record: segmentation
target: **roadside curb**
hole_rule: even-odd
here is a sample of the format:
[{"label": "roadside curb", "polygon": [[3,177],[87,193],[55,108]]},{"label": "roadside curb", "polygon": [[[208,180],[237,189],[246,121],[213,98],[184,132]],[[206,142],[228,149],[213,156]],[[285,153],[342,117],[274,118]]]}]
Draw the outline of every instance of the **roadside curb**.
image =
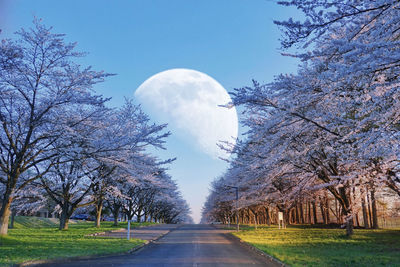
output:
[{"label": "roadside curb", "polygon": [[37,260],[27,261],[20,264],[12,265],[15,266],[21,267],[30,266],[34,266],[42,264],[62,263],[66,263],[74,261],[85,260],[96,259],[105,257],[116,256],[121,256],[129,254],[143,247],[149,243],[149,241],[145,241],[144,243],[137,246],[133,248],[126,252],[116,253],[104,254],[98,255],[80,256],[72,257],[60,258],[44,260]]},{"label": "roadside curb", "polygon": [[[120,228],[118,229],[112,230],[90,234],[85,235],[85,237],[94,236],[104,235],[109,233],[122,232],[126,230],[125,228]],[[154,225],[139,225],[139,226],[131,228],[131,230],[137,229],[138,228],[151,227]],[[160,225],[164,225],[162,224],[156,224],[153,226]]]},{"label": "roadside curb", "polygon": [[107,233],[121,232],[125,230],[124,228],[119,228],[121,229],[112,230],[101,232],[99,232],[91,234],[84,235],[84,237],[96,236],[108,234]]},{"label": "roadside curb", "polygon": [[160,239],[171,232],[173,230],[179,229],[182,225],[178,224],[176,228],[168,230],[167,232],[162,234],[157,237],[150,240],[146,240],[144,244],[138,246],[130,250],[127,254],[130,254],[142,249],[142,248],[147,247],[147,245],[151,244]]},{"label": "roadside curb", "polygon": [[[120,256],[132,254],[144,248],[163,237],[172,231],[177,229],[181,227],[179,224],[176,228],[168,230],[167,232],[157,237],[150,240],[144,240],[144,243],[137,246],[125,252],[119,253],[114,253],[97,255],[81,256],[61,258],[52,259],[44,260],[34,260],[12,265],[13,266],[23,267],[30,266],[34,266],[42,264],[65,263],[82,260],[86,260],[95,259],[113,256]],[[118,232],[126,229],[119,229],[117,230],[105,231],[108,232]],[[102,233],[96,233],[94,234],[89,234],[92,236],[96,236]],[[89,236],[88,234],[84,236]]]},{"label": "roadside curb", "polygon": [[274,257],[268,254],[254,246],[244,241],[238,237],[233,234],[234,233],[229,233],[229,237],[230,236],[237,241],[243,246],[265,257],[272,262],[276,264],[278,265],[276,266],[289,267],[289,265],[287,265]]},{"label": "roadside curb", "polygon": [[159,236],[150,240],[147,240],[142,244],[133,248],[128,252],[125,254],[132,254],[147,247],[149,245],[160,239],[171,232],[172,230],[176,230],[180,228],[183,225],[179,224],[178,225],[178,226],[173,229],[168,230],[166,233],[162,234]]}]

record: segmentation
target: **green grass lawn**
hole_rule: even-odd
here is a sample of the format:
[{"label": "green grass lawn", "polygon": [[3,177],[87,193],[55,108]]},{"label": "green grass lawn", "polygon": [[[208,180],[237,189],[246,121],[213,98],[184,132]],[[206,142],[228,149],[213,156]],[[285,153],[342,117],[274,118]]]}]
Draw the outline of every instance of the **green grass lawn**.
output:
[{"label": "green grass lawn", "polygon": [[280,230],[275,227],[262,227],[256,230],[250,229],[244,230],[233,234],[270,255],[291,266],[400,266],[400,229],[382,230],[367,230],[355,229],[353,238],[346,238],[344,229],[323,229],[312,228],[305,226],[293,226],[286,229]]},{"label": "green grass lawn", "polygon": [[[127,227],[127,223],[122,223],[117,227],[113,227],[111,222],[101,222],[102,228],[95,228],[93,222],[82,222],[70,223],[69,230],[59,232],[57,220],[33,217],[22,217],[16,217],[15,228],[9,230],[9,235],[5,237],[0,237],[0,266],[7,266],[20,263],[31,260],[37,260],[61,258],[94,255],[101,255],[119,253],[125,252],[143,243],[143,240],[135,239],[130,240],[113,238],[99,237],[88,237],[84,235],[93,233],[118,229]],[[132,223],[131,228],[140,225],[137,223]]]}]

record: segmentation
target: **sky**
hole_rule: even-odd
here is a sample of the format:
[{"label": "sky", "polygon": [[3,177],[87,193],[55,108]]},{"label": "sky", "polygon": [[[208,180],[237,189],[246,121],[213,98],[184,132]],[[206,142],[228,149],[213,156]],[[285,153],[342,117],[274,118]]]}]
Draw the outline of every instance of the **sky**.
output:
[{"label": "sky", "polygon": [[[98,93],[111,98],[109,106],[116,107],[121,106],[125,97],[134,98],[135,103],[142,104],[145,111],[156,123],[169,123],[172,135],[167,142],[165,151],[157,150],[153,152],[163,159],[177,157],[176,161],[169,167],[169,174],[176,180],[183,195],[191,207],[194,220],[199,223],[201,208],[209,191],[211,181],[224,173],[228,164],[200,148],[189,138],[185,138],[173,121],[160,121],[159,110],[135,98],[135,91],[141,84],[154,75],[163,71],[179,68],[195,70],[203,73],[211,77],[229,92],[236,88],[251,85],[252,78],[263,83],[271,81],[275,75],[296,71],[298,63],[295,59],[281,55],[279,39],[281,34],[277,26],[273,24],[273,20],[282,20],[292,17],[299,18],[299,12],[286,7],[281,7],[269,0],[167,0],[140,0],[111,1],[103,0],[85,1],[73,0],[65,1],[43,0],[0,0],[0,39],[11,38],[18,29],[31,27],[34,17],[41,18],[46,25],[53,27],[54,32],[66,34],[66,41],[77,42],[77,50],[88,52],[86,57],[80,60],[81,65],[91,65],[94,69],[116,74],[94,88]],[[239,126],[239,136],[245,131]]]}]

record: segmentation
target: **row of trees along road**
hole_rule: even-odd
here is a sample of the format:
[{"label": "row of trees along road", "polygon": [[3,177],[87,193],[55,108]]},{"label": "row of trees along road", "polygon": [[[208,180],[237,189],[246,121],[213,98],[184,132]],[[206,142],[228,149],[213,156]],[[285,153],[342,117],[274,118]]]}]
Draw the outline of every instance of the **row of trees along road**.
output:
[{"label": "row of trees along road", "polygon": [[163,144],[170,133],[166,131],[166,125],[151,124],[147,115],[142,112],[140,108],[127,99],[122,107],[115,109],[108,108],[104,105],[109,100],[94,94],[93,87],[111,74],[95,71],[88,67],[84,68],[75,62],[85,54],[75,51],[76,43],[67,43],[63,40],[64,35],[52,33],[52,29],[44,26],[39,20],[35,20],[33,29],[27,30],[22,29],[16,33],[18,40],[3,40],[0,45],[0,201],[0,235],[6,235],[11,211],[19,212],[36,211],[50,202],[56,205],[56,209],[60,215],[60,229],[68,229],[68,220],[76,209],[91,205],[96,206],[96,225],[99,226],[103,207],[108,205],[117,219],[119,212],[125,212],[130,219],[135,215],[140,219],[142,215],[147,219],[169,222],[177,222],[189,220],[189,208],[181,196],[175,183],[165,171],[164,165],[170,163],[173,159],[162,162],[145,151],[150,146],[163,149]]},{"label": "row of trees along road", "polygon": [[[272,209],[284,212],[286,222],[304,221],[312,222],[312,213],[316,223],[317,201],[320,205],[324,221],[329,220],[329,213],[334,213],[338,222],[343,222],[348,236],[353,233],[354,220],[358,220],[358,211],[362,211],[365,227],[377,228],[377,195],[388,197],[398,203],[400,195],[399,153],[400,107],[399,73],[400,67],[400,2],[391,0],[364,0],[310,1],[295,0],[278,2],[284,6],[293,6],[304,12],[304,21],[287,20],[274,22],[283,30],[282,47],[301,60],[297,74],[279,75],[270,84],[260,84],[254,81],[253,86],[236,89],[232,95],[234,101],[228,105],[242,106],[244,110],[242,124],[249,129],[246,140],[240,141],[236,147],[230,150],[235,156],[230,162],[229,171],[213,183],[213,189],[203,209],[203,220],[209,220],[231,216],[234,197],[232,190],[227,189],[225,185],[239,186],[241,194],[240,205],[242,217],[262,215],[269,223]],[[308,209],[308,218],[303,218],[303,209]],[[368,220],[370,212],[372,220]]]}]

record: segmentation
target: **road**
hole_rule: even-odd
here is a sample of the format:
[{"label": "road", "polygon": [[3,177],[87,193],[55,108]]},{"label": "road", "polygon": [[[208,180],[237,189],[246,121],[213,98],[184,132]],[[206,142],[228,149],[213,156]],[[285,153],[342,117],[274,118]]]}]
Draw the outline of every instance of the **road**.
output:
[{"label": "road", "polygon": [[273,262],[270,262],[267,258],[256,253],[252,250],[241,244],[235,239],[227,234],[227,230],[216,229],[209,225],[184,225],[173,230],[163,237],[134,253],[121,256],[103,257],[96,259],[76,261],[65,263],[50,264],[41,266],[71,267],[82,266],[184,266],[280,266]]}]

